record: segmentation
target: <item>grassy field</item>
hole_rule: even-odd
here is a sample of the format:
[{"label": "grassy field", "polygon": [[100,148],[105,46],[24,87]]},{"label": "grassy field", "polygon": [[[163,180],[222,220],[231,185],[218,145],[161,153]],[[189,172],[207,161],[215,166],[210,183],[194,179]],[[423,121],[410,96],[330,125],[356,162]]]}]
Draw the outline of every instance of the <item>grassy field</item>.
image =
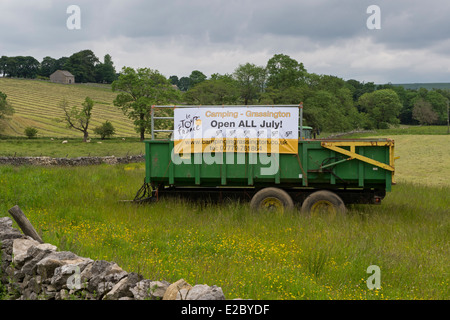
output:
[{"label": "grassy field", "polygon": [[[346,217],[330,221],[323,219],[308,219],[295,213],[259,215],[250,212],[247,204],[233,203],[203,206],[182,201],[162,201],[153,205],[118,204],[118,199],[131,199],[141,183],[143,175],[142,164],[129,165],[64,168],[0,167],[0,193],[2,198],[0,212],[4,213],[16,203],[21,207],[46,241],[57,245],[60,250],[70,250],[82,256],[116,262],[126,270],[138,272],[151,279],[163,279],[172,282],[184,277],[191,284],[215,284],[222,287],[227,298],[274,299],[448,299],[449,233],[449,187],[426,187],[403,183],[394,187],[381,206],[353,206]],[[379,265],[382,273],[382,289],[373,291],[366,288],[366,268],[371,265]]]},{"label": "grassy field", "polygon": [[129,155],[137,155],[145,153],[144,143],[137,138],[125,138],[125,141],[120,138],[115,138],[103,140],[93,138],[90,143],[83,143],[81,138],[73,139],[64,139],[69,142],[66,144],[62,144],[62,139],[54,139],[53,141],[48,138],[29,139],[23,138],[9,138],[7,139],[0,139],[0,156],[18,156],[16,157],[35,156],[64,157],[74,158],[82,156],[109,156],[113,155],[117,157]]},{"label": "grassy field", "polygon": [[410,182],[418,184],[444,186],[450,184],[450,135],[446,134],[448,128],[444,126],[402,126],[402,127],[383,130],[377,132],[351,135],[342,138],[368,138],[387,137],[395,140],[395,156],[401,157],[395,163],[397,180]]},{"label": "grassy field", "polygon": [[396,174],[399,178],[399,182],[406,181],[424,185],[446,186],[450,184],[450,136],[441,136],[403,135],[393,137],[396,144],[395,156],[400,156],[400,159],[396,160],[395,164],[396,168]]},{"label": "grassy field", "polygon": [[[450,189],[448,160],[448,136],[395,136],[397,154],[402,157],[396,162],[398,183],[387,196],[381,206],[352,206],[345,217],[332,220],[306,218],[295,212],[261,216],[250,211],[247,203],[201,204],[169,200],[150,205],[139,205],[117,202],[123,199],[132,199],[143,182],[144,164],[66,168],[24,167],[0,166],[0,215],[6,215],[9,208],[18,204],[41,234],[44,240],[58,246],[60,250],[70,250],[82,256],[116,262],[129,272],[138,272],[150,279],[162,279],[172,282],[182,278],[192,284],[215,284],[222,287],[227,298],[274,299],[450,299],[449,280]],[[378,265],[381,269],[381,290],[369,290],[365,284],[369,275],[365,272],[369,265]],[[423,170],[441,161],[445,165],[438,169]]]},{"label": "grassy field", "polygon": [[400,125],[400,126],[387,129],[374,130],[373,132],[353,134],[351,135],[343,136],[343,138],[365,138],[375,136],[380,136],[385,137],[403,135],[445,135],[449,136],[448,130],[449,130],[447,126],[438,126],[432,125],[434,126],[404,125]]},{"label": "grassy field", "polygon": [[119,109],[113,106],[113,101],[117,94],[112,92],[110,86],[104,85],[98,85],[94,86],[86,84],[66,85],[34,80],[0,78],[0,91],[7,94],[7,99],[14,108],[15,112],[10,121],[1,120],[1,124],[4,129],[1,133],[8,136],[25,136],[24,131],[25,127],[30,126],[37,128],[39,137],[82,137],[82,133],[66,128],[65,123],[57,121],[63,117],[62,111],[58,108],[58,104],[65,98],[71,106],[75,105],[80,107],[87,95],[95,101],[90,128],[90,134],[94,136],[92,129],[109,119],[115,128],[118,137],[135,137],[137,136],[132,123]]}]

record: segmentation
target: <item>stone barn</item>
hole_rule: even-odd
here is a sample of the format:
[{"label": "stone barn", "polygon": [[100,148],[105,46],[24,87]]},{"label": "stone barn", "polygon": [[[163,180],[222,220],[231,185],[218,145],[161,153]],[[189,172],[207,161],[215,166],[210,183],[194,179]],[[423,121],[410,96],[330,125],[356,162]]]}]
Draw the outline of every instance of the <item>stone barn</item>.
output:
[{"label": "stone barn", "polygon": [[69,71],[62,70],[58,70],[51,74],[50,77],[50,81],[55,83],[70,84],[74,84],[75,82],[74,74],[73,76]]}]

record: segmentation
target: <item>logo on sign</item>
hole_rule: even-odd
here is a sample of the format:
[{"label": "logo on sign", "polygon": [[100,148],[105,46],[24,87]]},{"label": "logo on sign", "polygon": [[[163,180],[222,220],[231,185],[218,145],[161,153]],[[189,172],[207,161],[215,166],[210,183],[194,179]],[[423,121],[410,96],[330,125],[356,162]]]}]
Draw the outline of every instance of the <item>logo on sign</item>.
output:
[{"label": "logo on sign", "polygon": [[184,135],[189,133],[192,132],[201,130],[201,120],[199,116],[190,117],[192,116],[188,114],[187,114],[185,119],[180,120],[179,124],[178,125],[178,131],[180,135]]}]

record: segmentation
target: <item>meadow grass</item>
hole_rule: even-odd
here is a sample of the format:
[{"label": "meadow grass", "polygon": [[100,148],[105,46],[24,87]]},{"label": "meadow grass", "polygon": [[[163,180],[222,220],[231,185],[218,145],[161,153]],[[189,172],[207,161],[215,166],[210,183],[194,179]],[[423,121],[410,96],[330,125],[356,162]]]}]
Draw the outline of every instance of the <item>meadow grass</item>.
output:
[{"label": "meadow grass", "polygon": [[[251,212],[247,203],[206,204],[167,199],[153,204],[141,205],[117,202],[122,199],[132,199],[143,181],[144,165],[138,164],[110,166],[106,165],[67,168],[23,167],[0,166],[0,215],[6,215],[7,210],[16,204],[20,206],[46,242],[55,244],[62,250],[70,250],[82,256],[116,262],[129,272],[138,272],[151,279],[173,282],[182,278],[192,284],[215,284],[222,287],[227,298],[274,299],[448,299],[449,234],[450,186],[426,186],[407,183],[398,183],[380,206],[352,206],[346,216],[332,220],[306,218],[297,212],[260,214]],[[369,290],[366,285],[366,268],[372,264],[381,267],[381,290]]]},{"label": "meadow grass", "polygon": [[[60,250],[70,250],[82,256],[116,262],[127,271],[142,273],[146,278],[173,282],[183,278],[191,284],[215,284],[222,287],[227,298],[274,299],[449,299],[449,237],[450,191],[448,158],[449,150],[448,136],[392,136],[396,142],[396,154],[401,157],[396,163],[396,184],[380,206],[356,205],[350,207],[347,215],[331,220],[320,218],[311,219],[296,212],[259,214],[250,211],[248,203],[230,202],[219,204],[194,203],[181,199],[164,199],[157,203],[142,205],[118,202],[118,200],[132,199],[143,182],[145,171],[143,163],[64,168],[60,167],[0,166],[0,216],[7,216],[7,210],[16,204],[20,206],[46,242],[57,245]],[[117,157],[119,148],[129,143],[111,140],[109,144],[68,144],[75,155],[85,152],[82,148],[108,147]],[[381,267],[381,290],[369,290],[365,282],[369,276],[366,271],[371,264]],[[33,143],[40,144],[48,152],[55,144],[24,140],[24,155],[30,155]],[[95,155],[102,153],[102,149],[96,149]]]}]

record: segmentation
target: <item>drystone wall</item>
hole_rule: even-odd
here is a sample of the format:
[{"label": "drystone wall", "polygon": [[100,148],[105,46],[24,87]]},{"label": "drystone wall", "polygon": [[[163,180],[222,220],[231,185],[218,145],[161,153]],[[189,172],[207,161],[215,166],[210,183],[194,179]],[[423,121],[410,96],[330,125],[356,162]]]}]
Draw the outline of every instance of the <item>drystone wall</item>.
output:
[{"label": "drystone wall", "polygon": [[121,164],[141,162],[145,161],[144,155],[132,155],[134,156],[114,157],[116,156],[96,157],[88,157],[66,158],[38,157],[0,157],[0,165],[22,165],[59,166],[76,166],[106,164]]},{"label": "drystone wall", "polygon": [[368,133],[376,133],[376,131],[372,130],[351,130],[353,131],[346,132],[334,133],[324,138],[327,139],[334,139],[339,138],[339,137],[353,134]]},{"label": "drystone wall", "polygon": [[127,272],[120,267],[116,263],[103,260],[93,260],[89,258],[81,257],[69,251],[58,251],[57,247],[48,243],[41,243],[13,228],[13,220],[8,217],[2,217],[0,221],[0,277],[3,299],[28,300],[59,300],[72,299],[95,300],[219,300],[225,299],[222,289],[216,286],[200,285],[191,285],[182,279],[173,283],[161,280],[154,280],[144,279],[142,275],[132,272]]}]

